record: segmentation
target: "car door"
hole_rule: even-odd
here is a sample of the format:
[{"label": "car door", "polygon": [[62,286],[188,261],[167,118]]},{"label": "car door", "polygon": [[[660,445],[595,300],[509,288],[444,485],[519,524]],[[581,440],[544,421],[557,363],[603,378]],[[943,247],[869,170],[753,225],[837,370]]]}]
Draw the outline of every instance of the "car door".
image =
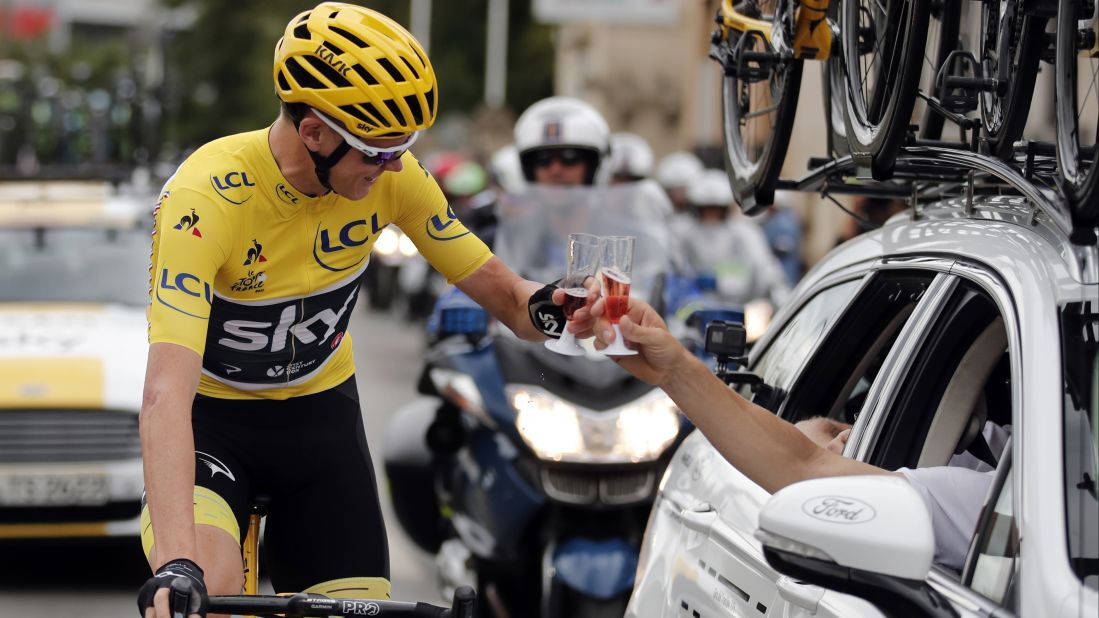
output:
[{"label": "car door", "polygon": [[[653,512],[649,531],[660,530],[665,540],[650,545],[665,552],[658,558],[646,555],[665,570],[665,616],[733,615],[754,616],[843,616],[878,615],[867,602],[783,577],[768,566],[754,535],[759,510],[769,494],[738,472],[714,451],[701,435],[695,433],[681,446],[664,480],[661,498]],[[930,290],[937,300],[941,285],[937,271],[888,267],[833,277],[798,296],[792,313],[764,343],[751,368],[763,378],[765,386],[754,391],[746,387],[742,394],[793,421],[813,414],[853,421],[892,348],[902,337],[913,318],[922,314],[915,310]],[[635,600],[646,604],[659,602],[645,570],[656,563],[644,564]]]}]

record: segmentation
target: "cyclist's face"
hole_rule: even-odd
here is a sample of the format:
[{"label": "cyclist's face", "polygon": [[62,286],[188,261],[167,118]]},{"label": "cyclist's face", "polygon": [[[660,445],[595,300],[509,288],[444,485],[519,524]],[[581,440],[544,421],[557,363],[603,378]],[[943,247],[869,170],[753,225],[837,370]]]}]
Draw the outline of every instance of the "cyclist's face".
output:
[{"label": "cyclist's face", "polygon": [[[355,200],[364,198],[382,174],[386,172],[400,172],[403,168],[402,160],[398,158],[379,164],[353,147],[330,171],[330,182],[337,193],[349,199]],[[407,136],[396,138],[363,139],[367,146],[386,148],[399,145],[407,141]]]}]

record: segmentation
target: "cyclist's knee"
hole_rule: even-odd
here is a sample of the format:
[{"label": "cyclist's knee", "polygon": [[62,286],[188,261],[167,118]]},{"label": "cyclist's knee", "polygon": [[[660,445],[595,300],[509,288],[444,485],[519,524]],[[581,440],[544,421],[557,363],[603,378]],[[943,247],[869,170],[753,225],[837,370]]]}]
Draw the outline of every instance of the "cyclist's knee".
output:
[{"label": "cyclist's knee", "polygon": [[204,578],[209,595],[236,595],[240,594],[244,584],[243,562],[238,541],[222,529],[206,525],[198,525],[196,529],[200,563],[204,571]]},{"label": "cyclist's knee", "polygon": [[349,577],[323,582],[310,587],[302,592],[319,594],[334,598],[356,598],[386,600],[390,598],[390,583],[388,579],[381,577]]}]

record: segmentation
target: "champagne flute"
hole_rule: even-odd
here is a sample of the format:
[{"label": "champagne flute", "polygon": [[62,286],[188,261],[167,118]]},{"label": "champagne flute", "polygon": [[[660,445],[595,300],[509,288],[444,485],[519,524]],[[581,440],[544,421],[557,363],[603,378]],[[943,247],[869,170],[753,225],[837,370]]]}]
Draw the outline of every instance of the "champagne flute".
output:
[{"label": "champagne flute", "polygon": [[[567,321],[571,321],[575,311],[586,304],[588,291],[584,284],[588,278],[595,276],[599,256],[600,240],[598,236],[582,233],[569,234],[567,246],[567,267],[566,274],[559,284],[566,294],[563,309]],[[578,343],[573,333],[569,331],[566,325],[560,338],[547,340],[544,346],[553,351],[564,355],[575,356],[583,355],[585,351]]]},{"label": "champagne flute", "polygon": [[608,236],[602,238],[601,243],[599,270],[606,312],[614,330],[615,341],[601,352],[609,356],[634,355],[638,352],[627,347],[624,341],[619,325],[620,318],[627,313],[631,281],[630,277],[634,252],[635,236]]}]

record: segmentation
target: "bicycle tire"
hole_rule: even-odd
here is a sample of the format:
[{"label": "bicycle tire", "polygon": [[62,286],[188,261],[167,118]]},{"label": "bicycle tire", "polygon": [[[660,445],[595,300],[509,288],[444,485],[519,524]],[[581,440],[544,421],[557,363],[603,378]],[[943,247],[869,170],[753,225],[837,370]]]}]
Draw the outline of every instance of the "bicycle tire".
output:
[{"label": "bicycle tire", "polygon": [[[1099,167],[1096,163],[1095,135],[1092,139],[1093,156],[1089,161],[1081,153],[1078,89],[1080,62],[1077,50],[1078,14],[1079,2],[1075,0],[1061,0],[1058,5],[1055,74],[1055,99],[1057,134],[1057,156],[1061,190],[1069,205],[1074,221],[1087,226],[1095,226],[1099,221]],[[1096,77],[1096,64],[1099,60],[1090,59],[1092,77],[1086,78],[1090,84]],[[1091,96],[1099,96],[1093,90]]]},{"label": "bicycle tire", "polygon": [[[822,65],[822,78],[823,92],[826,106],[825,113],[828,137],[828,151],[832,157],[837,159],[850,154],[845,125],[845,79],[842,55],[834,44],[831,55]],[[832,0],[828,9],[828,18],[831,25],[839,24],[840,0]],[[833,41],[840,41],[838,27],[833,29]]]},{"label": "bicycle tire", "polygon": [[[783,165],[791,134],[798,100],[803,64],[800,59],[779,61],[767,80],[750,83],[739,79],[735,71],[724,70],[722,80],[722,127],[726,167],[735,198],[743,211],[749,215],[757,214],[773,203],[776,184]],[[744,122],[752,118],[754,104],[761,101],[773,111],[773,121],[767,136],[744,135]],[[756,42],[766,42],[762,38],[730,30],[728,44],[735,49],[741,37],[750,36]],[[789,8],[786,0],[777,0],[776,7]],[[767,96],[756,98],[762,91]]]},{"label": "bicycle tire", "polygon": [[[981,47],[979,60],[984,77],[998,77],[1004,85],[996,91],[983,91],[979,97],[984,136],[991,154],[1006,161],[1012,160],[1015,142],[1021,137],[1028,117],[1043,44],[1046,18],[1025,14],[1022,0],[989,0],[981,3]],[[997,58],[1009,57],[1009,65],[1001,76]]]},{"label": "bicycle tire", "polygon": [[[868,167],[876,180],[891,179],[897,155],[904,142],[914,106],[921,73],[922,57],[926,42],[930,0],[885,0],[886,12],[884,19],[875,19],[875,25],[864,31],[860,26],[863,15],[862,2],[883,7],[883,3],[875,0],[843,0],[840,28],[845,79],[845,127],[851,152],[861,167]],[[867,67],[863,66],[861,51],[868,42],[873,44],[871,50],[885,56],[881,63],[873,59]],[[872,93],[863,92],[871,67],[875,76]],[[878,47],[881,40],[893,42],[889,48]],[[884,24],[883,32],[877,33],[879,20]],[[872,35],[863,40],[863,34],[873,30]]]},{"label": "bicycle tire", "polygon": [[[924,93],[935,97],[938,93],[934,92],[934,83],[939,70],[953,51],[959,47],[961,4],[954,0],[933,0],[930,6],[929,33],[937,31],[937,38],[934,42],[933,58],[925,58],[929,63],[924,67],[929,69],[929,74],[921,74],[921,88],[925,77],[930,90]],[[927,140],[941,140],[946,118],[929,105],[925,105],[920,124],[920,138]]]}]

